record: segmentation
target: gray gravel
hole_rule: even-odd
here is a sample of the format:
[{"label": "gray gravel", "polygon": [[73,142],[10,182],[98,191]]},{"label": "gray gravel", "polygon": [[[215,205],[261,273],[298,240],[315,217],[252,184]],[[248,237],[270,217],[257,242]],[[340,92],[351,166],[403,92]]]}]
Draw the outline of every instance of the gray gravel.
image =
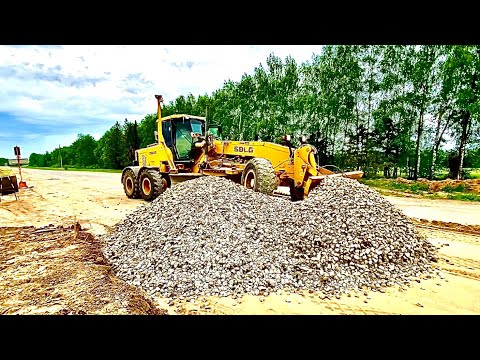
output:
[{"label": "gray gravel", "polygon": [[118,276],[130,283],[141,287],[152,295],[193,299],[200,295],[240,296],[245,293],[265,295],[280,289],[291,291],[298,289],[321,291],[332,296],[360,289],[378,289],[396,284],[403,286],[413,278],[432,270],[431,262],[436,260],[435,248],[417,233],[415,227],[404,215],[377,192],[354,180],[343,178],[326,178],[304,201],[296,202],[247,190],[229,180],[218,177],[203,177],[181,183],[169,189],[151,203],[146,203],[119,223],[111,234],[104,236],[104,252]]}]

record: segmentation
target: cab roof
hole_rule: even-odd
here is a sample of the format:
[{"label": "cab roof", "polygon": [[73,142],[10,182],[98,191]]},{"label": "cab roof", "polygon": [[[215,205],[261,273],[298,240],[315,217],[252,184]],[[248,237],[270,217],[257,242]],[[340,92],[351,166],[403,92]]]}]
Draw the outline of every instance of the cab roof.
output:
[{"label": "cab roof", "polygon": [[[165,116],[167,117],[162,117],[161,120],[162,121],[173,119],[181,118],[192,119],[196,119],[205,121],[206,118],[204,117],[197,116],[185,114],[174,114],[176,115]],[[158,122],[158,119],[157,120]]]}]

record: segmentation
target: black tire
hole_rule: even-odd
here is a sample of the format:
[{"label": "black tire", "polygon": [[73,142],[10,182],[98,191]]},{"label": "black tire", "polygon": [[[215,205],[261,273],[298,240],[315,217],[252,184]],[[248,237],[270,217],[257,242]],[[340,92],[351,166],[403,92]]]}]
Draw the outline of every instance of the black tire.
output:
[{"label": "black tire", "polygon": [[147,201],[152,201],[162,193],[167,187],[167,183],[166,181],[157,170],[148,169],[143,171],[140,175],[139,180],[139,191],[142,198]]},{"label": "black tire", "polygon": [[277,178],[272,165],[268,159],[262,158],[254,158],[248,161],[242,173],[241,183],[245,188],[254,190],[268,195],[272,195],[273,191],[278,187],[278,183]]},{"label": "black tire", "polygon": [[162,181],[166,182],[166,188],[170,188],[171,186],[171,179],[168,173],[160,173],[161,177],[162,177]]},{"label": "black tire", "polygon": [[130,169],[127,169],[124,174],[123,177],[122,182],[125,194],[129,198],[137,199],[140,198],[139,185],[138,180],[135,176],[134,171]]}]

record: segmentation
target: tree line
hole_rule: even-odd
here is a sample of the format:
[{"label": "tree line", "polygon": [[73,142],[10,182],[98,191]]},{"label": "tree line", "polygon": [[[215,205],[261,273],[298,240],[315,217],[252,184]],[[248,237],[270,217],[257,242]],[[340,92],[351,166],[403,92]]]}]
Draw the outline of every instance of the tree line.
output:
[{"label": "tree line", "polygon": [[44,167],[63,167],[113,169],[121,169],[127,165],[131,165],[134,157],[134,151],[139,148],[140,144],[138,129],[139,127],[136,121],[130,123],[126,118],[122,127],[118,121],[97,141],[90,134],[78,134],[77,139],[69,146],[59,147],[50,152],[43,154],[32,153],[29,158],[29,166]]},{"label": "tree line", "polygon": [[[336,46],[329,45],[305,63],[297,64],[292,57],[281,58],[272,54],[250,74],[245,73],[239,81],[226,80],[222,86],[211,94],[180,96],[164,105],[162,116],[180,113],[205,116],[208,108],[208,121],[222,125],[224,139],[239,140],[259,140],[279,142],[283,134],[291,134],[296,141],[303,134],[317,147],[320,164],[333,164],[341,169],[362,169],[367,177],[381,172],[386,177],[433,178],[440,168],[448,168],[450,178],[464,177],[466,167],[480,167],[480,101],[478,79],[480,68],[480,46],[425,45],[391,46],[342,45]],[[122,127],[118,122],[97,141],[89,135],[80,134],[72,145],[44,154],[32,154],[30,161],[31,166],[60,166],[59,154],[64,164],[81,167],[122,168],[133,160],[133,149],[154,143],[156,113],[146,115],[138,124],[125,121]]]}]

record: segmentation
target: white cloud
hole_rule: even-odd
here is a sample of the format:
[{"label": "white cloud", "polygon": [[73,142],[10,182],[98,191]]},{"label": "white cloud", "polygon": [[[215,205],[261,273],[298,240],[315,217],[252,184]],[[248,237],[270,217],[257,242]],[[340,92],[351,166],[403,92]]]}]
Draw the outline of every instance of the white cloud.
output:
[{"label": "white cloud", "polygon": [[[191,46],[184,45],[170,46],[135,45],[124,46],[75,45],[58,48],[35,46],[22,47],[0,46],[0,114],[6,113],[28,124],[43,126],[61,126],[59,136],[90,132],[93,123],[98,137],[117,120],[122,122],[125,118],[141,120],[147,113],[154,113],[156,109],[155,94],[162,94],[167,104],[180,95],[211,93],[222,86],[225,80],[239,81],[244,73],[253,73],[254,68],[265,61],[271,52],[283,59],[290,54],[299,63],[310,60],[313,53],[320,53],[321,45],[296,45],[264,46],[225,45]],[[39,153],[59,145],[44,142],[54,140],[46,137],[42,144],[38,143]],[[0,157],[4,149],[1,143]]]}]

